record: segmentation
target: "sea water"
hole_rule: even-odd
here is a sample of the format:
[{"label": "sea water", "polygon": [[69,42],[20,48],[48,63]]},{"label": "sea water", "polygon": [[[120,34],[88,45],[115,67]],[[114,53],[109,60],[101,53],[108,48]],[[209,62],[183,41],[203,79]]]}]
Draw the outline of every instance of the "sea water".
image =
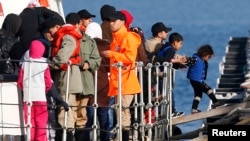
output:
[{"label": "sea water", "polygon": [[[160,21],[165,23],[165,25],[173,28],[172,32],[178,32],[183,35],[184,39],[183,47],[177,53],[190,56],[196,51],[198,47],[204,44],[208,44],[212,45],[215,53],[215,55],[209,62],[209,68],[206,82],[212,87],[217,88],[216,81],[220,74],[219,71],[219,64],[225,53],[225,48],[230,37],[245,37],[249,35],[248,31],[250,28],[250,13],[249,0],[191,0],[193,1],[185,0],[110,0],[63,0],[63,4],[65,15],[70,12],[76,12],[82,9],[86,9],[91,13],[97,16],[92,20],[101,23],[100,14],[100,7],[105,4],[109,4],[115,6],[117,10],[125,9],[130,11],[134,17],[134,21],[132,26],[139,26],[144,30],[146,39],[147,38],[151,37],[151,26],[155,23]],[[185,114],[190,114],[192,101],[194,96],[192,88],[186,78],[187,70],[179,70],[176,72],[174,92],[177,110],[185,112]],[[184,133],[200,128],[202,121],[200,120],[178,125]],[[207,109],[209,100],[207,96],[204,94],[199,106],[199,109],[203,111]]]}]

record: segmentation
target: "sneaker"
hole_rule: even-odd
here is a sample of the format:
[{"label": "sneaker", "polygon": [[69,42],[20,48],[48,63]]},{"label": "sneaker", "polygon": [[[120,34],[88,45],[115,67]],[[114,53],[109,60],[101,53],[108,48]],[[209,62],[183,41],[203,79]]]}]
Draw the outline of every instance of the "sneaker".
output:
[{"label": "sneaker", "polygon": [[191,111],[192,114],[200,113],[202,111],[198,109],[192,109],[192,113]]},{"label": "sneaker", "polygon": [[177,112],[173,112],[171,116],[173,117],[171,118],[176,118],[184,115],[184,112],[179,112],[175,111]]},{"label": "sneaker", "polygon": [[246,89],[250,89],[250,81],[246,81],[240,84],[241,89],[242,88]]}]

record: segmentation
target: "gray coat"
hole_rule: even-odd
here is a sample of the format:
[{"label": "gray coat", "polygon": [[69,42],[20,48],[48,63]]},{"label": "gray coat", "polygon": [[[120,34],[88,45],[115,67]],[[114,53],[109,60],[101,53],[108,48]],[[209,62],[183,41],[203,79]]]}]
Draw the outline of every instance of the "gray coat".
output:
[{"label": "gray coat", "polygon": [[82,60],[81,65],[85,64],[84,63],[84,62],[88,62],[90,68],[87,70],[82,70],[81,68],[81,76],[83,84],[83,89],[82,94],[85,95],[93,95],[94,93],[94,72],[99,69],[101,61],[101,57],[99,54],[99,53],[95,40],[93,39],[89,36],[85,34],[84,34],[82,39],[80,43],[80,53]]},{"label": "gray coat", "polygon": [[[62,46],[59,50],[56,56],[52,58],[52,62],[51,66],[52,70],[52,76],[55,84],[59,90],[61,94],[62,95],[66,94],[66,89],[67,75],[67,71],[59,70],[59,66],[56,64],[63,63],[67,63],[71,55],[74,51],[76,47],[76,40],[70,35],[66,35],[63,37],[63,41],[61,45]],[[79,66],[75,65],[72,65],[71,67],[69,83],[69,92],[70,94],[75,93],[81,93],[83,89],[82,86],[83,88],[82,80],[80,79],[81,77]]]}]

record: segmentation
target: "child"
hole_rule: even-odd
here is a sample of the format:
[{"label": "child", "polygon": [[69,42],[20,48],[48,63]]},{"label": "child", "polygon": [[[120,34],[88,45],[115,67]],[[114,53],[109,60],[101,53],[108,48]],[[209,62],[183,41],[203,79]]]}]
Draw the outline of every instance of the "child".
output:
[{"label": "child", "polygon": [[194,92],[194,98],[192,106],[192,110],[191,113],[194,114],[200,112],[201,112],[198,108],[199,103],[202,97],[202,92],[207,93],[208,97],[212,100],[213,104],[212,107],[214,108],[220,105],[220,104],[216,98],[211,87],[208,86],[205,82],[207,74],[208,65],[208,61],[214,54],[214,52],[211,46],[207,44],[200,47],[197,51],[197,53],[193,54],[193,57],[197,58],[197,60],[196,64],[190,67],[189,68],[187,74],[187,78],[190,79],[190,84],[192,85]]},{"label": "child", "polygon": [[[186,57],[182,56],[180,56],[176,57],[176,51],[177,51],[182,47],[183,41],[183,36],[176,32],[172,33],[171,33],[169,37],[169,42],[165,43],[165,44],[160,50],[157,54],[156,61],[162,64],[164,62],[168,62],[173,63],[173,68],[177,69],[185,67],[185,65],[184,65],[187,61]],[[172,117],[176,117],[184,115],[184,112],[177,112],[175,108],[175,103],[173,95],[173,92],[172,94]],[[164,80],[160,79],[159,88],[161,93],[162,93],[163,81]],[[160,67],[161,71],[163,71],[163,69],[164,68]]]},{"label": "child", "polygon": [[[51,77],[49,67],[47,63],[47,59],[46,59],[42,57],[44,53],[45,49],[44,45],[39,41],[35,40],[31,42],[29,52],[30,60],[33,61],[31,65],[28,64],[31,62],[23,62],[20,69],[18,77],[18,86],[23,92],[24,115],[25,123],[29,122],[28,121],[28,111],[29,101],[32,105],[31,106],[31,135],[29,138],[33,141],[47,141],[46,126],[47,126],[48,114],[46,96],[46,92],[48,92],[52,85]],[[29,69],[29,66],[31,66],[31,69]]]}]

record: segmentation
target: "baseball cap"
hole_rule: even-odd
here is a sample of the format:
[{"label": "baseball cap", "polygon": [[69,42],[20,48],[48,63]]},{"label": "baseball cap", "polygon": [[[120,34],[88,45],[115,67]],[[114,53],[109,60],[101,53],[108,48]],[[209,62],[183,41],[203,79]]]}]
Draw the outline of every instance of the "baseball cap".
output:
[{"label": "baseball cap", "polygon": [[169,32],[173,29],[170,27],[166,27],[163,22],[158,22],[156,23],[152,26],[151,31],[153,35],[157,35],[158,33],[162,31]]},{"label": "baseball cap", "polygon": [[115,12],[108,17],[107,19],[110,21],[114,21],[119,19],[120,20],[126,21],[126,18],[124,14],[120,11],[117,11]]},{"label": "baseball cap", "polygon": [[80,16],[81,19],[88,19],[93,17],[97,17],[95,15],[91,14],[88,10],[84,9],[81,10],[76,13]]}]

